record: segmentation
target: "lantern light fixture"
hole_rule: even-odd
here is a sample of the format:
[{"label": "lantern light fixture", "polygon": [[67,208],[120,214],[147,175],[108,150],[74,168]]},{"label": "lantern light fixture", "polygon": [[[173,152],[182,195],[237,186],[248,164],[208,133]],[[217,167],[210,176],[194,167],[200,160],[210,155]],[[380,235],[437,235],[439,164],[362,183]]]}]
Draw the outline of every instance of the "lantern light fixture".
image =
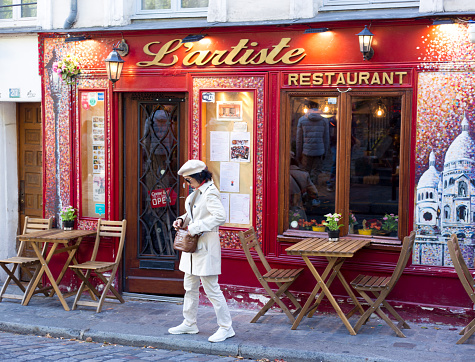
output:
[{"label": "lantern light fixture", "polygon": [[377,107],[375,111],[375,116],[379,118],[385,117],[386,115],[386,111],[387,111],[386,107],[380,98],[377,103]]},{"label": "lantern light fixture", "polygon": [[201,40],[207,36],[207,34],[191,34],[182,39],[181,43],[196,42],[197,42]]},{"label": "lantern light fixture", "polygon": [[365,60],[369,60],[373,57],[374,53],[374,51],[371,46],[372,41],[374,34],[370,32],[370,31],[366,25],[365,26],[365,27],[360,33],[356,34],[359,38],[359,41],[360,51],[363,55],[363,59]]},{"label": "lantern light fixture", "polygon": [[106,68],[109,80],[113,82],[113,84],[119,80],[121,75],[122,69],[124,64],[124,60],[120,57],[128,55],[128,45],[123,38],[113,49],[106,59],[104,60],[106,64]]}]

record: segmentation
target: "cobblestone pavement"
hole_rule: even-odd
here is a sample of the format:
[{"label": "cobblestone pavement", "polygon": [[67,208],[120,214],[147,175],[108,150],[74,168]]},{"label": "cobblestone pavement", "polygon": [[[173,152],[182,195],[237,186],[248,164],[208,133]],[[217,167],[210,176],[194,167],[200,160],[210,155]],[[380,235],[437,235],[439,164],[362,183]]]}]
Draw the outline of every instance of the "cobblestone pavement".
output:
[{"label": "cobblestone pavement", "polygon": [[157,349],[150,347],[132,347],[106,343],[88,342],[72,339],[52,338],[27,335],[21,335],[3,332],[0,332],[0,360],[4,362],[9,361],[91,361],[112,361],[116,362],[133,360],[138,361],[211,361],[228,362],[243,361],[242,358],[211,355],[169,350]]}]

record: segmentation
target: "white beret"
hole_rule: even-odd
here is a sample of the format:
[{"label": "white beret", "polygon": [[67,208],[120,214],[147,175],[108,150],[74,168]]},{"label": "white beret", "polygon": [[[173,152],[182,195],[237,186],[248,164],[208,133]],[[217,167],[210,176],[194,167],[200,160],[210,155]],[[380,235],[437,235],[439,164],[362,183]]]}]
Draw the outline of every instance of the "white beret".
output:
[{"label": "white beret", "polygon": [[178,170],[178,175],[187,176],[195,174],[200,172],[206,169],[206,165],[203,161],[199,160],[189,160]]}]

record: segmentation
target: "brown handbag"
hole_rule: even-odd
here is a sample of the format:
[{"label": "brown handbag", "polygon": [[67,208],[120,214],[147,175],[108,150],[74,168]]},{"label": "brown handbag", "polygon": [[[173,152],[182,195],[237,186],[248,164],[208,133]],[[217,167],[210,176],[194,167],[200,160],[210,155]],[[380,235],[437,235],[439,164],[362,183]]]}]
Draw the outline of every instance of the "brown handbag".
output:
[{"label": "brown handbag", "polygon": [[192,236],[186,229],[178,229],[175,236],[174,243],[174,249],[177,250],[190,253],[194,253],[196,251],[198,240],[200,236],[196,235]]}]

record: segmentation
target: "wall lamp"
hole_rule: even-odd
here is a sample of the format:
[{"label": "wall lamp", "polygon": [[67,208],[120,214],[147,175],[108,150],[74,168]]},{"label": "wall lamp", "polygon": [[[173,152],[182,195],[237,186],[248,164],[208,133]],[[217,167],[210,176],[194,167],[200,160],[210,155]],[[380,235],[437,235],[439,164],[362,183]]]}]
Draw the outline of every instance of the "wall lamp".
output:
[{"label": "wall lamp", "polygon": [[182,39],[181,43],[193,42],[197,42],[201,40],[207,36],[207,34],[191,34],[193,35],[189,35]]},{"label": "wall lamp", "polygon": [[70,42],[74,42],[83,41],[91,38],[83,35],[79,36],[72,36],[69,34],[67,34],[65,40],[63,41],[67,43]]},{"label": "wall lamp", "polygon": [[371,46],[372,41],[374,34],[370,32],[370,31],[365,24],[365,27],[360,33],[356,34],[359,37],[359,41],[360,51],[363,55],[363,59],[365,60],[369,60],[373,57],[374,53],[374,51]]},{"label": "wall lamp", "polygon": [[321,27],[323,28],[313,28],[305,29],[304,33],[306,34],[311,33],[321,33],[329,31],[330,29],[326,27]]},{"label": "wall lamp", "polygon": [[450,24],[454,24],[454,20],[452,19],[434,19],[432,25],[439,25]]},{"label": "wall lamp", "polygon": [[129,50],[128,45],[123,38],[113,49],[106,59],[104,60],[106,64],[106,68],[109,80],[113,82],[113,84],[120,79],[121,74],[124,63],[124,61],[120,56],[126,56]]}]

